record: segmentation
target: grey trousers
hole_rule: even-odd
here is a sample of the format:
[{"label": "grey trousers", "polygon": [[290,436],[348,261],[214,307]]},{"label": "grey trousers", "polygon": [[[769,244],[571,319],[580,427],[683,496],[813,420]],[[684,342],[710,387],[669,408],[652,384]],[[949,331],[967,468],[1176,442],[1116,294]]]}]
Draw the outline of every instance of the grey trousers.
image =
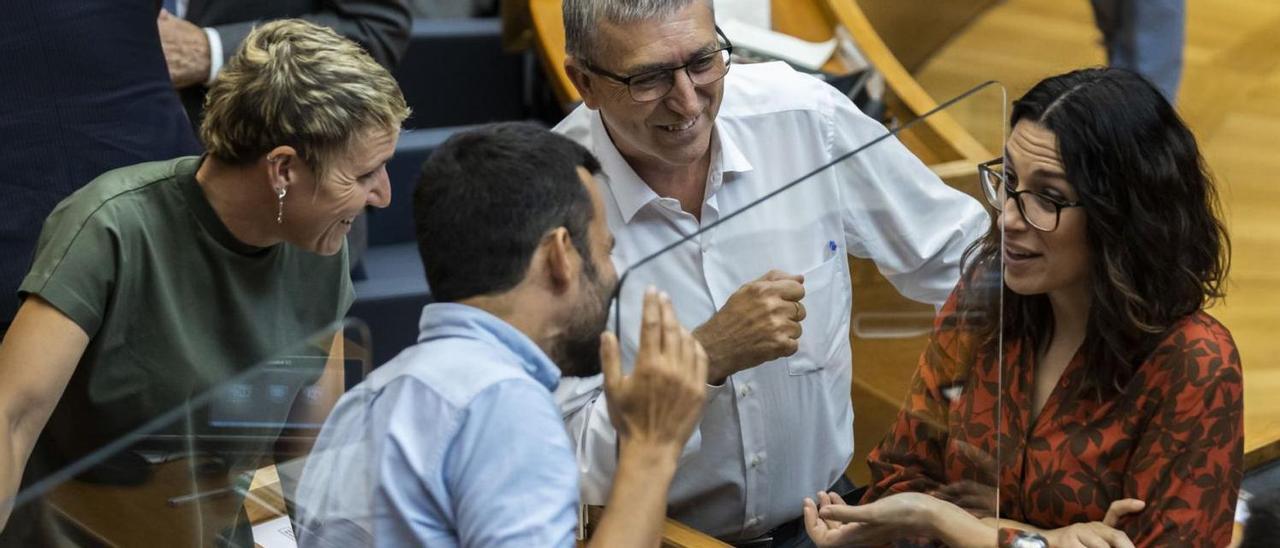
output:
[{"label": "grey trousers", "polygon": [[1185,34],[1185,0],[1091,0],[1097,25],[1102,32],[1109,64],[1114,67],[1123,68],[1139,73],[1153,83],[1171,103],[1176,101],[1182,71]]}]

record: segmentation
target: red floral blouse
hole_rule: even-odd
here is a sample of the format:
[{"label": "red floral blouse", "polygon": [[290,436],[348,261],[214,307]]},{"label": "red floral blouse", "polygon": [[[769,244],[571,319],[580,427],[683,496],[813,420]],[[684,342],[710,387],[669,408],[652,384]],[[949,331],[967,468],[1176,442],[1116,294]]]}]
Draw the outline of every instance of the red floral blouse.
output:
[{"label": "red floral blouse", "polygon": [[[955,501],[981,517],[990,516],[993,504],[999,506],[999,517],[1047,529],[1103,519],[1112,500],[1135,498],[1146,502],[1145,510],[1122,519],[1118,525],[1137,546],[1226,546],[1230,541],[1236,500],[1242,477],[1242,376],[1239,355],[1228,330],[1204,311],[1183,319],[1140,367],[1120,395],[1099,402],[1089,391],[1073,396],[1084,371],[1081,353],[1071,360],[1039,416],[1030,420],[1034,368],[1019,364],[1020,343],[1005,341],[1002,376],[993,359],[977,358],[975,368],[963,365],[955,357],[969,355],[964,336],[941,320],[955,312],[954,295],[944,308],[914,377],[910,394],[892,431],[868,457],[873,480],[862,503],[903,491],[927,492]],[[1000,544],[1008,544],[1015,535],[1010,529],[1000,531]]]}]

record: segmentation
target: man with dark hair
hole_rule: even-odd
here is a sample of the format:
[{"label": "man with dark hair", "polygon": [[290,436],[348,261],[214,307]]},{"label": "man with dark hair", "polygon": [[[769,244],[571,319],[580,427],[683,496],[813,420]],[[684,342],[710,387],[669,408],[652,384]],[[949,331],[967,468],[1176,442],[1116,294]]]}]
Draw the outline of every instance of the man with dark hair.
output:
[{"label": "man with dark hair", "polygon": [[424,270],[437,302],[423,308],[420,340],[345,395],[332,413],[303,472],[297,500],[299,546],[377,545],[482,546],[572,546],[578,505],[578,472],[571,444],[551,395],[562,376],[604,375],[613,422],[620,432],[619,466],[609,510],[591,542],[600,546],[651,546],[657,543],[675,462],[702,410],[707,359],[699,344],[677,322],[667,297],[652,289],[645,295],[642,341],[631,375],[622,376],[616,337],[601,333],[617,277],[609,258],[612,243],[593,176],[600,166],[589,152],[574,142],[528,124],[501,124],[457,135],[430,156],[415,194],[415,217]]}]

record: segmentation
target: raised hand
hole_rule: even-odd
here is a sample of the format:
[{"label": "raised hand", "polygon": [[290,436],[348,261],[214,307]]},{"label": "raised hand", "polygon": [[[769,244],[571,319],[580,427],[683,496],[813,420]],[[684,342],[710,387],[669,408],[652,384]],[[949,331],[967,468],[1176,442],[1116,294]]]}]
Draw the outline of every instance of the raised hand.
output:
[{"label": "raised hand", "polygon": [[600,351],[606,398],[611,420],[624,444],[635,443],[658,446],[679,452],[690,435],[701,414],[706,395],[707,355],[693,335],[679,324],[668,297],[651,288],[645,294],[639,349],[631,375],[622,374],[617,339],[612,333],[603,333]]}]

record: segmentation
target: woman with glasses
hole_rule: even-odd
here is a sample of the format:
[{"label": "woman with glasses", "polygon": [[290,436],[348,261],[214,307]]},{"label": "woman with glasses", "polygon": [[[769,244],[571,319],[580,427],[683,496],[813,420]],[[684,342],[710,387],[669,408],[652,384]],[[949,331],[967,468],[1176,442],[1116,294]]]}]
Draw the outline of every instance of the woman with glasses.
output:
[{"label": "woman with glasses", "polygon": [[[955,546],[1000,544],[1016,546],[1225,546],[1230,540],[1236,499],[1242,475],[1242,377],[1239,357],[1229,331],[1203,310],[1222,295],[1229,259],[1229,241],[1218,215],[1215,189],[1204,168],[1194,137],[1160,93],[1138,75],[1117,69],[1088,69],[1048,78],[1015,103],[1004,158],[980,165],[983,186],[1000,224],[966,253],[962,282],[942,310],[896,426],[869,458],[873,481],[857,507],[824,492],[805,504],[806,528],[819,546],[879,543],[922,537]],[[1001,269],[1004,284],[989,283]]]}]

